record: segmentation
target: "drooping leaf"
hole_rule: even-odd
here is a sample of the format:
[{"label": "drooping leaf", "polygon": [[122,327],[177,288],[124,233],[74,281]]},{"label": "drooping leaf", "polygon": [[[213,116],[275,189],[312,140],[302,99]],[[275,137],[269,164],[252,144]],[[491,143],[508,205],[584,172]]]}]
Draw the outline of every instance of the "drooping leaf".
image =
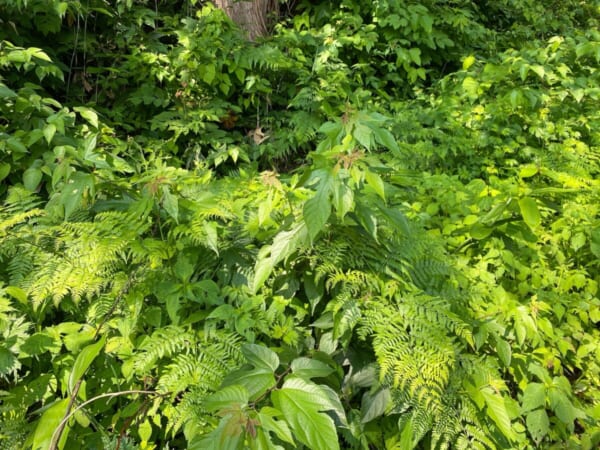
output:
[{"label": "drooping leaf", "polygon": [[338,450],[339,446],[336,430],[333,420],[323,412],[332,409],[332,406],[317,385],[298,378],[287,379],[281,389],[272,392],[271,397],[275,407],[281,411],[297,439],[309,448]]}]

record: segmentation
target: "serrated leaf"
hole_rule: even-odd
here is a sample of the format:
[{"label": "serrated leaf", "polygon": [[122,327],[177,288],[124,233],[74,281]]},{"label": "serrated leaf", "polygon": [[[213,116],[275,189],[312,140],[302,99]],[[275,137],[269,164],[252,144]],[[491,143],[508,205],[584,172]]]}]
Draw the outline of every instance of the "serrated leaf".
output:
[{"label": "serrated leaf", "polygon": [[261,369],[269,370],[273,373],[279,366],[279,358],[277,354],[266,346],[255,344],[244,344],[241,349],[242,353],[248,362],[256,368]]},{"label": "serrated leaf", "polygon": [[523,412],[527,412],[536,409],[545,405],[546,394],[546,390],[544,385],[540,383],[529,383],[526,387],[523,394],[521,410]]},{"label": "serrated leaf", "polygon": [[330,196],[332,189],[333,180],[330,172],[323,170],[320,173],[320,180],[315,195],[306,202],[303,209],[303,216],[308,232],[311,241],[313,241],[328,221],[331,213],[332,206]]},{"label": "serrated leaf", "polygon": [[480,391],[484,398],[487,408],[486,410],[488,415],[496,425],[502,434],[510,440],[516,440],[516,435],[512,427],[511,421],[504,401],[504,398],[500,395],[487,389],[483,389]]},{"label": "serrated leaf", "polygon": [[331,410],[331,405],[317,385],[305,381],[300,378],[286,379],[282,389],[272,392],[271,396],[274,406],[281,411],[297,439],[311,449],[319,449],[338,450],[339,446],[337,434],[333,420],[327,415],[321,411]]},{"label": "serrated leaf", "polygon": [[549,419],[545,410],[541,409],[529,413],[526,417],[526,421],[527,429],[530,434],[533,438],[538,445],[542,440],[548,433],[550,429],[550,424]]},{"label": "serrated leaf", "polygon": [[72,392],[77,381],[81,378],[98,355],[99,355],[105,344],[106,336],[104,336],[97,342],[87,346],[81,350],[75,361],[69,377],[69,391]]},{"label": "serrated leaf", "polygon": [[238,385],[232,385],[223,388],[206,398],[203,405],[209,412],[217,412],[229,408],[233,405],[237,405],[239,407],[244,407],[248,403],[250,396],[248,391],[244,386]]},{"label": "serrated leaf", "polygon": [[576,412],[571,402],[565,393],[561,390],[557,388],[550,388],[549,393],[550,405],[552,409],[561,422],[568,425],[572,424],[576,417]]},{"label": "serrated leaf", "polygon": [[293,360],[291,364],[292,372],[297,376],[306,379],[321,377],[325,377],[332,373],[334,369],[328,365],[320,361],[305,357],[301,357]]},{"label": "serrated leaf", "polygon": [[524,197],[518,201],[523,220],[529,227],[534,228],[541,224],[541,216],[537,206],[536,202],[533,198],[529,197]]}]

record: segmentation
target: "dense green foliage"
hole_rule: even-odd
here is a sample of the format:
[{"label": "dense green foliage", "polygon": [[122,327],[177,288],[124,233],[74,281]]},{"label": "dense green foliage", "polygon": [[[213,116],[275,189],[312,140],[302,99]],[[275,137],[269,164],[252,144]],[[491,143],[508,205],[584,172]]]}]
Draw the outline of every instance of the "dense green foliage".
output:
[{"label": "dense green foliage", "polygon": [[600,6],[597,1],[468,0],[286,2],[270,37],[249,43],[224,14],[206,2],[190,0],[0,0],[0,449],[54,448],[327,449],[592,449],[600,446],[600,31]]}]

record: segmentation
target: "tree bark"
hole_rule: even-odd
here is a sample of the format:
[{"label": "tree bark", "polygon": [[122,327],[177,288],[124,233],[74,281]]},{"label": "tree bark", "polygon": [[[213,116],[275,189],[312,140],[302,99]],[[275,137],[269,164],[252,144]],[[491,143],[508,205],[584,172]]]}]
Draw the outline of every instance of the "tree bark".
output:
[{"label": "tree bark", "polygon": [[266,35],[269,30],[269,18],[278,14],[278,0],[253,0],[249,1],[233,0],[214,0],[216,6],[226,12],[228,16],[246,32],[248,39],[252,41],[259,37]]}]

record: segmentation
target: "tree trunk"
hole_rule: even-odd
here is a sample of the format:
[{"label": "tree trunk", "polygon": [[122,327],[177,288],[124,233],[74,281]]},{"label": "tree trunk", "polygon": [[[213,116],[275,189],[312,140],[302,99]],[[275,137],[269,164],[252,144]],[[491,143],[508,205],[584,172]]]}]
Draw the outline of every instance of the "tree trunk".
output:
[{"label": "tree trunk", "polygon": [[246,33],[249,39],[253,41],[258,37],[266,35],[269,29],[269,20],[271,16],[275,17],[278,13],[278,0],[253,0],[249,1],[231,0],[214,0],[216,6],[226,12],[228,16],[242,28]]}]

